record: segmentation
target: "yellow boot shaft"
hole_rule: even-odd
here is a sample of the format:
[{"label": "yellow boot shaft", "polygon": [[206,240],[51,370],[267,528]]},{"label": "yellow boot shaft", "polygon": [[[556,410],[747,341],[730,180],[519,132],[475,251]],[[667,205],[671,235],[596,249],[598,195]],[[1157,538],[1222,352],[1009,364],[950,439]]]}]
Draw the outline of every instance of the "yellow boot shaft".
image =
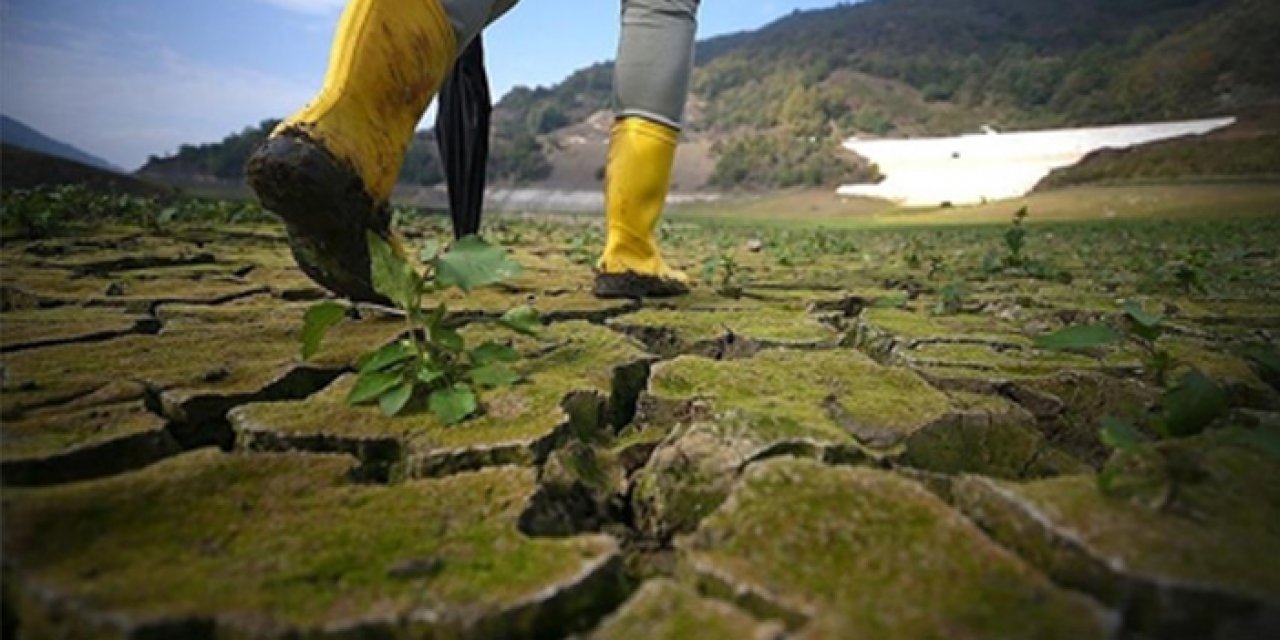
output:
[{"label": "yellow boot shaft", "polygon": [[282,123],[275,133],[290,129],[301,130],[340,159],[350,163],[361,178],[374,202],[386,202],[394,186],[410,139],[428,104],[438,91],[456,57],[457,44],[454,32],[440,0],[353,0],[347,4],[336,33],[323,88],[312,102]]},{"label": "yellow boot shaft", "polygon": [[678,139],[678,130],[642,118],[632,117],[618,120],[613,128],[606,172],[605,199],[607,227],[606,247],[598,266],[600,271],[607,274],[634,273],[687,282],[685,275],[668,267],[662,257],[654,235],[664,209],[669,187]]}]

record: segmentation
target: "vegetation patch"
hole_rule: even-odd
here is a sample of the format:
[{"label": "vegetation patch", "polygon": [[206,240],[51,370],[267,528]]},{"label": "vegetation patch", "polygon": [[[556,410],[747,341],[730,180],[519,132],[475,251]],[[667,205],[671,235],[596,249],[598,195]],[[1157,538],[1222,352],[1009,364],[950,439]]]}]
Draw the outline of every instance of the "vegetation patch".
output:
[{"label": "vegetation patch", "polygon": [[832,637],[898,635],[921,637],[961,633],[976,636],[1025,635],[1068,638],[1107,637],[1110,619],[1100,607],[1081,597],[1053,586],[1047,579],[989,541],[975,527],[914,482],[884,472],[858,468],[828,467],[806,460],[779,459],[751,467],[728,500],[693,535],[678,544],[691,572],[708,588],[732,597],[748,606],[753,598],[792,614],[791,624],[809,636]]},{"label": "vegetation patch", "polygon": [[[205,629],[201,635],[315,634],[342,628],[380,635],[445,635],[453,637],[525,637],[566,632],[620,601],[616,543],[602,536],[534,540],[519,534],[514,523],[535,485],[532,471],[508,468],[386,487],[351,485],[345,479],[351,461],[338,457],[283,455],[230,455],[206,451],[189,454],[125,477],[62,488],[14,493],[6,509],[5,556],[17,566],[13,590],[20,595],[19,621],[29,632],[165,633],[183,628]],[[60,604],[64,617],[42,615],[52,601]]]},{"label": "vegetation patch", "polygon": [[[1162,511],[1104,493],[1090,476],[1061,477],[1022,485],[975,477],[963,479],[956,488],[959,505],[998,541],[1005,544],[1067,586],[1088,592],[1122,610],[1132,626],[1147,633],[1185,637],[1211,635],[1217,626],[1238,617],[1238,629],[1266,622],[1247,620],[1262,610],[1274,609],[1280,601],[1276,562],[1277,538],[1274,528],[1280,503],[1274,484],[1257,480],[1277,473],[1276,459],[1230,441],[1225,435],[1209,435],[1196,440],[1161,443],[1161,447],[1181,451],[1173,457],[1198,459],[1196,478],[1182,486],[1180,509]],[[1159,470],[1154,472],[1155,488],[1162,483]]]},{"label": "vegetation patch", "polygon": [[601,640],[681,640],[697,638],[765,638],[780,635],[783,631],[780,625],[764,623],[727,603],[703,597],[691,588],[668,579],[660,578],[646,582],[624,605],[593,632],[592,637]]},{"label": "vegetation patch", "polygon": [[[612,411],[640,389],[624,390],[620,378],[630,366],[645,362],[648,356],[632,342],[614,332],[581,322],[559,323],[546,330],[538,340],[524,338],[510,347],[527,355],[511,365],[524,382],[486,392],[475,416],[463,424],[450,425],[424,406],[410,407],[401,417],[389,417],[375,407],[352,406],[348,400],[359,382],[352,376],[343,377],[325,391],[304,400],[253,404],[238,408],[230,415],[241,447],[253,450],[294,450],[354,453],[378,476],[385,477],[389,474],[436,475],[496,464],[530,464],[543,461],[555,445],[575,435],[587,439],[615,428],[625,418]],[[462,333],[482,341],[500,335],[484,326],[464,329]]]}]

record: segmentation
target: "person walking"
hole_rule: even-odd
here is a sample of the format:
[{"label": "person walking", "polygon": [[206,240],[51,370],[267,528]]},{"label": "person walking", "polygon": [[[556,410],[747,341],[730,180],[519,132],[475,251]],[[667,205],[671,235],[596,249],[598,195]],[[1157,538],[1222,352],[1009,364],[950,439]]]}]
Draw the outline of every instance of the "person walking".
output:
[{"label": "person walking", "polygon": [[[293,255],[304,272],[319,284],[352,300],[382,301],[372,285],[365,233],[371,231],[393,242],[389,199],[415,128],[458,56],[483,29],[509,11],[518,0],[350,0],[340,19],[322,89],[310,103],[282,122],[251,157],[246,169],[248,182],[265,206],[283,218]],[[691,71],[699,0],[621,0],[621,31],[614,81],[615,118],[606,165],[605,195],[606,245],[597,265],[594,292],[599,297],[664,297],[688,292],[688,278],[665,263],[655,236],[668,193]]]}]

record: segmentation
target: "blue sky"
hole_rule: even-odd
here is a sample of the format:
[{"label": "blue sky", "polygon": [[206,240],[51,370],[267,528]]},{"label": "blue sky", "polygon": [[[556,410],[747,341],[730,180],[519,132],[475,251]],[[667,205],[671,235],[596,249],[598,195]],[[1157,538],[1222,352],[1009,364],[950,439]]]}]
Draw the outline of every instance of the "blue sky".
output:
[{"label": "blue sky", "polygon": [[[173,152],[179,144],[214,141],[261,119],[286,115],[309,99],[323,78],[328,45],[344,0],[0,0],[0,112],[132,171],[144,163],[148,155]],[[524,0],[486,35],[490,75],[496,97],[517,85],[549,85],[588,64],[612,58],[616,45],[619,0]],[[836,0],[705,0],[700,13],[700,38],[759,27],[792,11],[834,5]]]}]

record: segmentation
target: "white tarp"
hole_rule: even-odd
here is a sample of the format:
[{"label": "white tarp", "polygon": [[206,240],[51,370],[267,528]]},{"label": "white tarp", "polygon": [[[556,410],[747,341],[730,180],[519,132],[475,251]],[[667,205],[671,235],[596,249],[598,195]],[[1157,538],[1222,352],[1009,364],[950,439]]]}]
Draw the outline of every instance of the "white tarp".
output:
[{"label": "white tarp", "polygon": [[878,184],[845,185],[837,189],[840,196],[865,196],[887,199],[908,206],[938,206],[943,203],[959,205],[1019,197],[1027,193],[1052,170],[1077,163],[1088,153],[1104,148],[1120,148],[1187,135],[1199,135],[1233,124],[1234,117],[1190,121],[1004,133],[989,132],[944,138],[847,140],[845,146],[879,166],[885,180]]}]

